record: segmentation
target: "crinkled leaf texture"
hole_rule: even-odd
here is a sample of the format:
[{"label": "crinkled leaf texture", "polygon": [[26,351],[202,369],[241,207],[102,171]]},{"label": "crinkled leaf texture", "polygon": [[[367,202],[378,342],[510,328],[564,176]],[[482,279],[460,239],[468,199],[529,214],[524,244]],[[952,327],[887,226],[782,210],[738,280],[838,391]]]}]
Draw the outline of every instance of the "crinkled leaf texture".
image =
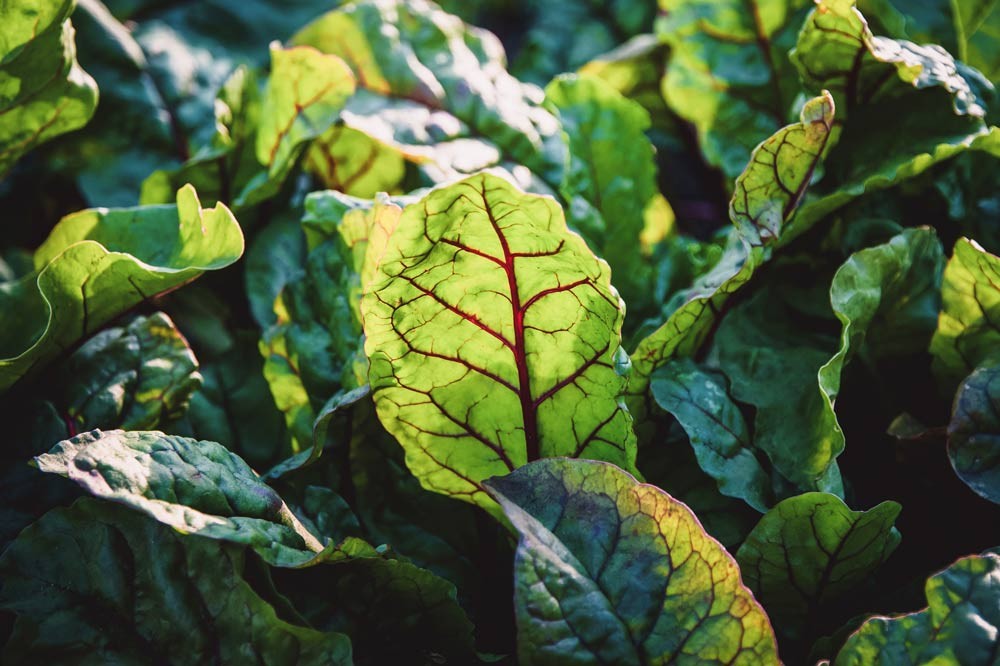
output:
[{"label": "crinkled leaf texture", "polygon": [[925,588],[928,607],[922,611],[897,617],[877,617],[869,620],[849,638],[834,661],[834,666],[861,666],[871,664],[890,664],[904,666],[923,664],[959,664],[978,665],[995,664],[1000,644],[1000,556],[992,554],[962,558],[948,568],[928,579]]},{"label": "crinkled leaf texture", "polygon": [[970,488],[983,497],[1000,505],[1000,365],[992,364],[978,368],[962,382],[955,396],[951,420],[948,427],[948,452],[951,463],[957,474]]},{"label": "crinkled leaf texture", "polygon": [[813,622],[823,605],[846,595],[859,585],[887,559],[899,544],[900,535],[893,525],[902,507],[894,502],[884,502],[867,511],[851,511],[840,498],[830,494],[813,492],[783,500],[767,513],[751,532],[736,555],[747,585],[757,596],[779,628],[785,633],[794,635]]},{"label": "crinkled leaf texture", "polygon": [[231,212],[221,204],[212,209],[202,209],[194,189],[187,185],[177,193],[177,206],[153,206],[125,209],[90,209],[64,217],[34,255],[37,272],[0,286],[0,310],[11,317],[0,333],[0,391],[9,387],[29,371],[38,368],[121,313],[148,298],[187,283],[205,272],[229,266],[242,255],[244,244],[242,232]]},{"label": "crinkled leaf texture", "polygon": [[277,566],[305,566],[327,555],[318,539],[306,530],[275,491],[268,487],[245,462],[220,444],[164,434],[159,432],[94,430],[60,442],[50,452],[35,458],[41,471],[62,475],[74,481],[94,496],[126,505],[182,532],[252,547],[265,561]]},{"label": "crinkled leaf texture", "polygon": [[482,174],[434,191],[405,209],[386,246],[374,279],[361,300],[370,382],[380,420],[405,448],[407,464],[426,488],[500,511],[479,485],[487,477],[504,474],[534,459],[560,455],[608,460],[634,471],[635,441],[629,414],[620,397],[625,384],[620,331],[625,308],[609,281],[608,265],[593,255],[581,238],[567,229],[561,208],[551,198],[525,194],[503,178]]},{"label": "crinkled leaf texture", "polygon": [[660,489],[643,483],[612,465],[596,461],[553,458],[532,463],[506,476],[488,480],[485,484],[521,537],[515,558],[515,607],[517,615],[520,664],[645,664],[649,663],[777,665],[775,638],[766,615],[743,584],[736,563],[717,541],[707,535],[692,512]]},{"label": "crinkled leaf texture", "polygon": [[278,665],[351,665],[351,642],[346,636],[292,624],[280,618],[277,609],[259,595],[242,575],[247,562],[242,548],[205,539],[185,536],[144,516],[106,502],[85,498],[68,508],[55,509],[24,531],[0,559],[0,607],[19,615],[3,657],[11,663],[80,664],[142,664],[154,658],[173,664],[241,663],[252,654],[263,663]]},{"label": "crinkled leaf texture", "polygon": [[[536,86],[521,83],[505,71],[505,56],[499,40],[493,34],[469,26],[424,0],[369,0],[349,4],[320,18],[298,33],[293,41],[343,58],[354,72],[360,89],[348,102],[341,116],[345,125],[419,163],[434,181],[447,180],[497,165],[512,173],[522,186],[547,184],[549,191],[558,188],[565,154],[556,119],[541,106],[542,94]],[[377,163],[377,151],[372,153],[371,166]]]},{"label": "crinkled leaf texture", "polygon": [[78,432],[95,428],[141,430],[155,428],[161,423],[173,422],[185,412],[192,394],[202,385],[202,376],[197,372],[198,362],[189,346],[170,318],[162,312],[146,317],[138,317],[126,327],[108,328],[91,337],[64,363],[57,368],[53,384],[59,395],[58,401]]},{"label": "crinkled leaf texture", "polygon": [[737,232],[732,236],[722,259],[684,294],[683,304],[655,331],[640,341],[632,355],[633,376],[628,392],[638,395],[644,393],[653,371],[674,356],[690,356],[700,347],[728,298],[750,280],[757,268],[770,257],[771,247],[783,235],[821,160],[833,127],[834,101],[828,93],[807,102],[803,108],[799,123],[785,127],[756,147],[746,168],[737,180],[729,213]]},{"label": "crinkled leaf texture", "polygon": [[982,363],[1000,358],[1000,291],[1000,258],[986,251],[973,240],[962,238],[955,245],[953,254],[945,267],[942,288],[943,308],[930,346],[936,372],[952,386]]},{"label": "crinkled leaf texture", "polygon": [[89,121],[97,105],[97,84],[77,63],[73,26],[68,18],[75,4],[72,0],[17,0],[0,5],[0,180],[21,156],[35,146],[59,135],[82,127]]}]

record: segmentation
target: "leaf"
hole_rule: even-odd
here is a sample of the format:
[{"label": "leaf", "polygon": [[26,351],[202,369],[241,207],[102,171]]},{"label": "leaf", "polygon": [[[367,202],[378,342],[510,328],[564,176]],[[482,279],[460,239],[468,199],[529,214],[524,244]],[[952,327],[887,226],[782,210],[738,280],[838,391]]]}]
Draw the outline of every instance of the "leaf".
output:
[{"label": "leaf", "polygon": [[268,563],[276,566],[299,567],[314,563],[324,549],[316,537],[306,530],[279,496],[259,479],[254,471],[241,459],[220,444],[151,432],[117,430],[106,432],[95,430],[58,443],[49,453],[35,457],[39,470],[68,477],[96,497],[116,502],[148,515],[180,532],[250,546]]},{"label": "leaf", "polygon": [[789,498],[777,504],[760,521],[737,552],[737,558],[747,584],[767,610],[770,616],[784,632],[794,636],[814,623],[821,608],[857,589],[891,555],[900,542],[900,535],[893,525],[901,509],[896,502],[884,502],[867,511],[851,511],[840,498],[830,494],[813,492]]},{"label": "leaf", "polygon": [[240,663],[250,655],[269,665],[352,664],[349,638],[290,623],[252,587],[244,571],[250,564],[239,547],[186,536],[117,505],[84,498],[69,508],[56,509],[25,530],[0,558],[0,608],[18,614],[12,637],[2,656],[11,663],[81,664],[114,663],[129,664],[150,663],[151,658],[170,664]]},{"label": "leaf", "polygon": [[45,0],[40,2],[27,3],[22,1],[4,4],[0,11],[0,178],[4,177],[22,155],[38,145],[59,135],[80,128],[90,120],[97,104],[97,87],[94,81],[77,63],[73,26],[67,17],[75,4],[70,1]]},{"label": "leaf", "polygon": [[148,317],[138,317],[126,327],[108,328],[90,338],[58,368],[53,382],[65,411],[78,432],[97,428],[150,429],[177,419],[185,412],[192,394],[201,386],[202,376],[197,372],[198,362],[185,340],[169,318],[162,312]]},{"label": "leaf", "polygon": [[821,159],[832,128],[834,113],[833,99],[827,94],[811,100],[803,107],[799,123],[783,128],[756,148],[747,167],[736,182],[729,213],[737,232],[731,235],[723,256],[713,268],[694,283],[681,298],[681,304],[658,329],[640,341],[632,354],[633,372],[629,393],[638,396],[645,392],[651,373],[674,356],[690,356],[700,347],[728,298],[750,280],[758,267],[770,258],[770,247],[785,231]]},{"label": "leaf", "polygon": [[406,160],[394,147],[385,145],[362,132],[342,125],[334,125],[311,144],[307,150],[305,167],[322,181],[325,187],[358,197],[371,198],[382,192],[397,192],[406,173]]},{"label": "leaf", "polygon": [[407,207],[389,240],[373,281],[361,300],[370,382],[380,421],[407,450],[407,465],[426,488],[498,510],[479,485],[484,478],[505,473],[540,457],[567,455],[606,459],[634,469],[635,443],[629,413],[618,398],[625,384],[620,357],[622,302],[610,284],[607,265],[592,254],[581,239],[567,230],[561,210],[552,199],[523,194],[502,178],[484,174],[432,192],[418,203]]},{"label": "leaf", "polygon": [[716,541],[707,535],[689,509],[655,487],[638,483],[633,477],[610,464],[585,460],[547,459],[527,465],[505,477],[492,478],[485,484],[521,537],[515,560],[515,598],[520,662],[524,664],[645,663],[709,664],[714,663],[751,664],[778,663],[771,624],[742,582],[735,562]]},{"label": "leaf", "polygon": [[654,374],[650,384],[651,393],[657,404],[676,418],[687,434],[702,470],[717,481],[719,489],[725,495],[742,499],[762,513],[773,501],[770,479],[757,457],[748,428],[738,405],[732,400],[723,375],[703,369],[689,359],[678,359],[667,363]]},{"label": "leaf", "polygon": [[816,0],[817,8],[809,15],[791,57],[807,86],[812,90],[830,89],[842,111],[841,120],[847,119],[860,104],[869,105],[894,96],[896,87],[891,81],[901,82],[920,89],[939,85],[949,92],[956,114],[983,117],[986,111],[979,90],[989,86],[982,76],[954,59],[947,51],[936,45],[920,46],[908,41],[874,36],[868,27],[866,20],[855,7],[856,0]]},{"label": "leaf", "polygon": [[318,137],[336,120],[345,102],[355,91],[354,77],[346,63],[336,56],[324,54],[307,47],[282,48],[273,44],[271,50],[272,64],[271,73],[264,96],[256,142],[256,152],[258,160],[269,167],[269,177],[273,178],[289,170],[304,142]]},{"label": "leaf", "polygon": [[662,209],[652,145],[644,133],[650,126],[649,115],[640,105],[621,95],[599,79],[583,76],[561,76],[546,86],[546,101],[557,115],[566,133],[569,149],[569,163],[559,192],[567,202],[568,224],[581,233],[595,251],[610,264],[617,285],[630,309],[642,318],[643,306],[649,308],[648,298],[652,269],[642,252],[641,237],[649,216]]},{"label": "leaf", "polygon": [[85,338],[114,317],[146,299],[195,279],[205,271],[222,268],[235,262],[243,252],[243,235],[237,222],[225,205],[202,210],[194,189],[188,186],[178,191],[177,206],[160,206],[125,209],[90,209],[64,217],[35,254],[36,273],[0,286],[0,310],[17,314],[0,333],[0,390],[6,389],[31,370],[37,369],[81,338]]},{"label": "leaf", "polygon": [[861,348],[867,348],[873,356],[915,353],[925,349],[934,330],[940,305],[939,288],[944,261],[941,245],[934,231],[926,228],[904,230],[886,243],[855,252],[838,270],[829,289],[834,312],[842,324],[840,347],[836,354],[819,369],[819,383],[831,406],[839,393],[843,369],[852,355],[859,353]]},{"label": "leaf", "polygon": [[354,72],[360,89],[348,102],[341,116],[346,126],[398,151],[402,156],[421,165],[433,182],[443,182],[496,165],[507,169],[524,188],[538,179],[550,190],[556,189],[561,179],[564,152],[556,119],[541,106],[541,93],[536,87],[519,82],[505,71],[505,57],[498,39],[488,32],[468,26],[425,0],[393,0],[378,2],[372,0],[353,3],[320,17],[293,37],[294,44],[307,45],[343,58]]},{"label": "leaf", "polygon": [[1000,331],[996,322],[1000,321],[1000,258],[983,250],[974,240],[960,238],[955,245],[953,254],[945,267],[942,288],[943,308],[938,320],[938,325],[931,341],[930,350],[934,358],[933,367],[942,379],[952,386],[979,366],[995,357],[1000,344]]},{"label": "leaf", "polygon": [[952,466],[960,478],[976,493],[995,503],[1000,503],[1000,366],[986,365],[978,368],[962,382],[955,397],[951,420],[948,427],[948,453]]},{"label": "leaf", "polygon": [[848,640],[835,659],[834,666],[848,666],[874,663],[909,664],[951,663],[960,664],[987,664],[995,661],[998,642],[997,628],[1000,624],[1000,555],[966,556],[928,579],[925,588],[928,607],[922,611],[896,617],[878,617],[868,620]]},{"label": "leaf", "polygon": [[755,145],[786,124],[794,97],[799,92],[795,72],[786,54],[793,45],[808,4],[806,0],[780,0],[772,3],[755,0],[660,0],[661,15],[657,23],[657,34],[671,46],[671,54],[662,86],[664,96],[673,110],[696,127],[702,150],[709,163],[720,168],[727,177],[736,177],[743,169]]},{"label": "leaf", "polygon": [[307,253],[304,235],[297,221],[293,219],[271,220],[255,237],[247,252],[245,276],[247,297],[250,303],[251,312],[257,325],[264,329],[276,323],[275,300],[286,285],[302,276]]}]

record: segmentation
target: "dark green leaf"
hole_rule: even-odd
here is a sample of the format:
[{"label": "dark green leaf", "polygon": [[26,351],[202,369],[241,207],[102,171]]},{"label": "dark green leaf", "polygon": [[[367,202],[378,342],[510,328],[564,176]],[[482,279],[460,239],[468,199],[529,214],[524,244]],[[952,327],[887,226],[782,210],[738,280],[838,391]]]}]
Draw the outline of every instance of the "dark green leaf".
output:
[{"label": "dark green leaf", "polygon": [[1000,503],[1000,366],[988,365],[977,369],[962,382],[955,397],[952,415],[948,428],[948,453],[953,467],[961,479],[978,494],[996,503]]}]

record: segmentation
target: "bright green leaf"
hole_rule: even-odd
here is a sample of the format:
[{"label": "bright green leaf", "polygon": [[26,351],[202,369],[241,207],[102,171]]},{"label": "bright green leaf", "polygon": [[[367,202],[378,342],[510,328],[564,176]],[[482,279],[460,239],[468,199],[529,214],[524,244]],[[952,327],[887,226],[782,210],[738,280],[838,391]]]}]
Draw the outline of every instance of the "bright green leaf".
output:
[{"label": "bright green leaf", "polygon": [[750,591],[742,585],[737,564],[718,542],[707,535],[689,509],[657,488],[637,482],[633,477],[610,464],[587,460],[549,459],[532,463],[508,475],[489,480],[486,484],[521,537],[515,559],[515,603],[521,664],[632,664],[661,663],[692,664],[778,664],[772,628]]},{"label": "bright green leaf", "polygon": [[561,209],[551,198],[524,194],[502,178],[483,174],[434,191],[404,211],[377,267],[377,276],[361,300],[370,380],[380,420],[407,450],[407,464],[426,488],[498,510],[479,485],[483,479],[510,471],[540,457],[567,455],[610,460],[634,470],[635,442],[629,414],[619,397],[624,387],[620,331],[623,314],[622,302],[609,283],[608,265],[594,256],[580,237],[568,231]]}]

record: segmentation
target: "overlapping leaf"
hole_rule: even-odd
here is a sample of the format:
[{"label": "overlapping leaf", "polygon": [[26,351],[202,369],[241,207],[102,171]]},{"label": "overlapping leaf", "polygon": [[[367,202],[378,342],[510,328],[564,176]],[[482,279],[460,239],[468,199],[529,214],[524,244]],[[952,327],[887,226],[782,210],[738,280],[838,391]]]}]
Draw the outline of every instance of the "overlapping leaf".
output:
[{"label": "overlapping leaf", "polygon": [[592,254],[581,238],[568,231],[561,210],[552,199],[523,194],[504,179],[483,174],[434,191],[405,210],[381,257],[376,274],[361,303],[370,366],[369,377],[380,420],[407,450],[407,464],[425,487],[497,510],[479,485],[485,478],[510,471],[540,457],[564,455],[605,459],[634,469],[635,442],[630,417],[619,398],[625,382],[620,361],[620,330],[623,313],[620,298],[610,285],[607,265]]},{"label": "overlapping leaf", "polygon": [[771,617],[785,633],[794,635],[813,622],[823,606],[847,594],[860,585],[889,557],[899,544],[900,536],[893,524],[902,507],[894,502],[885,502],[867,511],[851,511],[839,497],[824,493],[806,493],[782,501],[767,513],[749,535],[736,555],[747,585],[757,596]]},{"label": "overlapping leaf", "polygon": [[237,222],[225,205],[202,210],[194,189],[188,186],[177,192],[177,206],[156,206],[127,209],[94,209],[72,214],[61,221],[34,255],[37,273],[0,285],[0,309],[12,317],[0,333],[0,390],[7,388],[28,372],[43,365],[78,340],[85,337],[117,315],[156,294],[189,282],[205,271],[225,267],[238,259],[243,251],[243,235]]},{"label": "overlapping leaf", "polygon": [[767,617],[742,583],[737,565],[717,542],[706,534],[688,508],[657,488],[642,484],[611,464],[585,460],[551,459],[532,463],[507,476],[488,480],[487,486],[521,536],[515,560],[515,604],[518,622],[520,662],[524,664],[661,663],[692,664],[777,664],[776,645]]},{"label": "overlapping leaf", "polygon": [[953,467],[961,479],[978,494],[996,503],[1000,503],[1000,365],[986,365],[978,368],[962,382],[955,397],[951,420],[948,427],[948,453]]},{"label": "overlapping leaf", "polygon": [[858,666],[875,663],[896,664],[903,666],[934,663],[975,664],[995,664],[1000,633],[1000,556],[992,554],[962,558],[945,570],[928,579],[925,588],[928,607],[920,612],[894,617],[877,617],[869,620],[849,638],[834,661],[835,666]]}]

